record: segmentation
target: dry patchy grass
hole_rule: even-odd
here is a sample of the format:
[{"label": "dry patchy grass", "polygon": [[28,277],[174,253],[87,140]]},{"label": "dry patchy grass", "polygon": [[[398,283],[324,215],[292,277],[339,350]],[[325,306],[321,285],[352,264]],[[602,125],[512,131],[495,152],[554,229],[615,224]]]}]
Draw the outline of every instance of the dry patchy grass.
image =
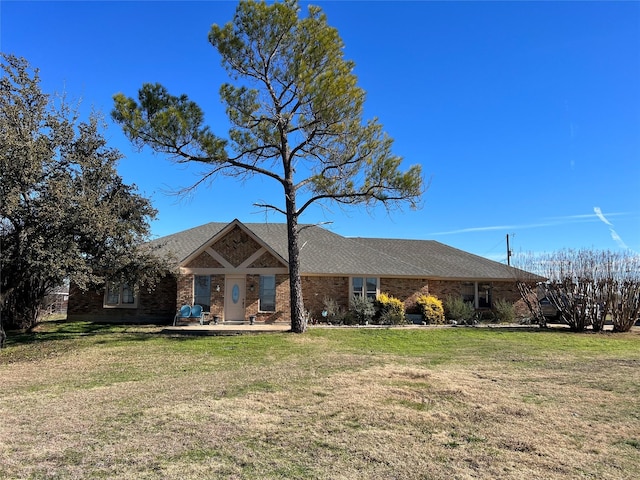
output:
[{"label": "dry patchy grass", "polygon": [[0,478],[168,478],[219,478],[392,479],[563,478],[632,479],[640,476],[640,335],[588,336],[559,333],[505,332],[424,329],[412,331],[314,331],[302,336],[288,334],[226,338],[216,337],[183,339],[136,332],[105,332],[101,335],[61,337],[12,345],[0,355],[0,373],[3,384],[0,407]]}]

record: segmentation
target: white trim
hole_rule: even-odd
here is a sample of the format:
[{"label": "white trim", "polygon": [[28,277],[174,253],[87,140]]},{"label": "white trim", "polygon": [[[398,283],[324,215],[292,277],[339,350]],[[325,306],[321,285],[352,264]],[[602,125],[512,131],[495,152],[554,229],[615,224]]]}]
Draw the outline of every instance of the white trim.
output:
[{"label": "white trim", "polygon": [[[258,309],[259,313],[273,313],[277,311],[277,286],[278,288],[277,280],[277,276],[274,274],[260,274],[258,281],[259,285],[258,286]],[[262,281],[262,277],[266,276],[272,276],[274,279],[274,299],[273,306],[274,306],[273,310],[268,310],[262,309],[262,299],[260,293],[260,288]]]},{"label": "white trim", "polygon": [[230,263],[223,257],[210,246],[205,249],[206,254],[207,253],[225,268],[233,269],[234,268],[232,264]]},{"label": "white trim", "polygon": [[239,265],[240,266],[236,267],[240,269],[247,268],[267,251],[265,247],[260,247],[260,248]]},{"label": "white trim", "polygon": [[256,268],[229,269],[223,268],[194,268],[180,267],[180,274],[207,275],[255,275],[266,274],[264,275],[272,274],[289,274],[288,268],[284,267]]},{"label": "white trim", "polygon": [[[253,239],[259,245],[264,248],[277,259],[287,268],[288,264],[287,260],[285,259],[265,243],[262,239],[258,237],[241,222],[237,219],[235,219],[211,237],[202,245],[190,254],[180,262],[180,266],[188,265],[191,261],[199,256],[203,252],[209,248],[220,239],[227,235],[236,225]],[[229,268],[234,268],[226,261],[222,261],[222,265],[229,265]]]},{"label": "white trim", "polygon": [[474,284],[474,307],[476,310],[479,309],[479,294],[478,283],[480,282],[475,281]]},{"label": "white trim", "polygon": [[133,286],[134,303],[122,303],[122,290],[124,285],[129,285],[124,282],[107,282],[118,285],[119,289],[119,304],[108,304],[107,299],[109,288],[108,283],[105,287],[103,298],[103,309],[137,309],[138,305],[139,291],[136,285]]},{"label": "white trim", "polygon": [[363,286],[365,297],[366,295],[366,279],[371,278],[376,280],[376,299],[380,293],[380,277],[376,276],[368,275],[348,275],[349,289],[349,296],[350,300],[354,295],[353,284],[353,278],[363,278]]}]

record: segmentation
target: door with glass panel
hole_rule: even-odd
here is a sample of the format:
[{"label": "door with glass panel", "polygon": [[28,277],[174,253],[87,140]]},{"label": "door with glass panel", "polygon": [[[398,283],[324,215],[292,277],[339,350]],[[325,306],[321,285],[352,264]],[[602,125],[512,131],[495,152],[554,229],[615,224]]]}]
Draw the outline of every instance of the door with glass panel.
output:
[{"label": "door with glass panel", "polygon": [[224,321],[245,321],[245,296],[246,280],[244,275],[240,276],[226,275],[225,280],[224,311]]}]

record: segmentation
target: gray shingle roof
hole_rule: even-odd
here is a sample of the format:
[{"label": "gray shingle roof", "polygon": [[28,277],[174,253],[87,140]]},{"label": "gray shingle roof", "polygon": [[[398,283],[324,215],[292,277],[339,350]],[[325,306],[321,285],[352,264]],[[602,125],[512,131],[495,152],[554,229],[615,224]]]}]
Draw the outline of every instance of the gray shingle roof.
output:
[{"label": "gray shingle roof", "polygon": [[369,247],[374,251],[391,256],[405,262],[420,271],[422,276],[434,279],[477,279],[514,280],[530,274],[521,270],[449,246],[433,240],[415,240],[372,238],[354,238],[353,240]]},{"label": "gray shingle roof", "polygon": [[156,239],[151,242],[152,247],[159,247],[159,254],[167,254],[176,258],[179,263],[183,262],[186,258],[205,244],[225,227],[228,223],[219,223],[213,222]]},{"label": "gray shingle roof", "polygon": [[[301,273],[306,274],[329,275],[360,275],[402,277],[418,277],[435,279],[512,280],[530,274],[494,261],[430,240],[417,240],[350,237],[344,237],[317,226],[304,225],[300,233],[300,251]],[[196,251],[209,244],[211,239],[231,224],[214,222],[154,240],[152,244],[160,246],[160,253],[172,253],[181,263]],[[245,227],[286,261],[288,257],[286,223],[241,223]]]}]

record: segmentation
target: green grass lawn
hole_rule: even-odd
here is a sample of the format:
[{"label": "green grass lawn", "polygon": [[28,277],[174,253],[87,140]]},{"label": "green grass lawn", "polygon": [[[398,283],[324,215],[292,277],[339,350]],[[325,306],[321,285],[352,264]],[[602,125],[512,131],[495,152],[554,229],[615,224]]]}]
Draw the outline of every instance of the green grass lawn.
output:
[{"label": "green grass lawn", "polygon": [[420,328],[414,329],[312,328],[305,334],[274,333],[233,336],[184,337],[162,334],[160,327],[112,326],[57,321],[44,323],[34,333],[9,336],[6,349],[0,351],[0,478],[91,478],[380,479],[552,478],[640,479],[640,334],[576,334],[561,330],[490,328]]}]

